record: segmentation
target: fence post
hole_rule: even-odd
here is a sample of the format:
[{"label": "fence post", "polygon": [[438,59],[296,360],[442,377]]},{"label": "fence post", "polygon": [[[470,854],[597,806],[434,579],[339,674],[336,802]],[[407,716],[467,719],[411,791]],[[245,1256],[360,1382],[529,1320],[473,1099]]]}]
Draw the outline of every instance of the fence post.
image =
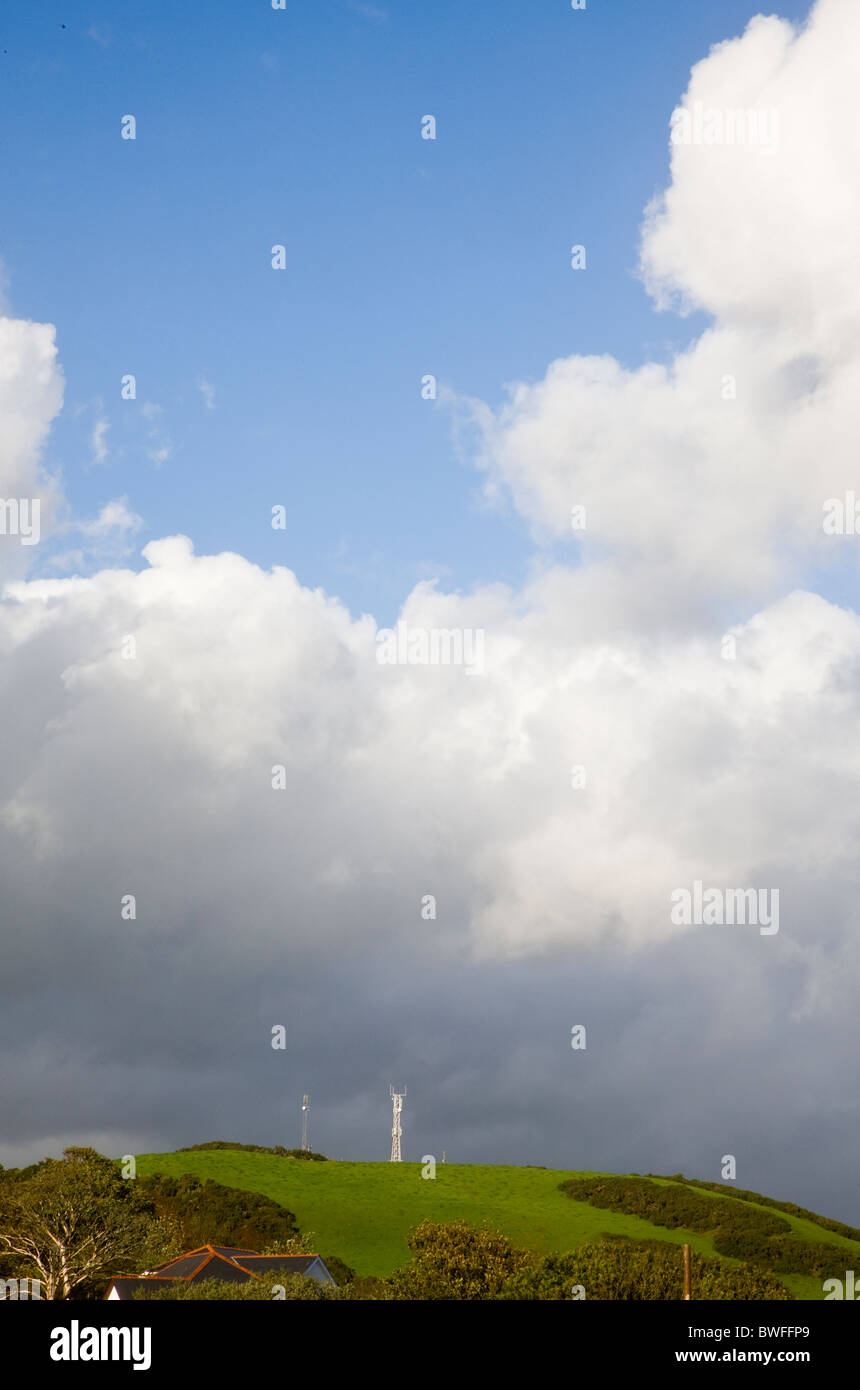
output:
[{"label": "fence post", "polygon": [[684,1281],[684,1286],[683,1299],[686,1301],[691,1300],[691,1249],[690,1245],[685,1243],[683,1247]]}]

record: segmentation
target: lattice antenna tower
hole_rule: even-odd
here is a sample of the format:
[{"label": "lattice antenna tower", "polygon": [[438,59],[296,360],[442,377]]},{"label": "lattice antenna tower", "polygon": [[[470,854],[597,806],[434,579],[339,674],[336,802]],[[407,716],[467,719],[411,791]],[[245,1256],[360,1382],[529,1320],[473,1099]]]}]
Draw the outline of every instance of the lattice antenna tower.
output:
[{"label": "lattice antenna tower", "polygon": [[302,1136],[301,1147],[302,1151],[308,1151],[309,1146],[308,1140],[309,1097],[306,1093],[303,1097],[302,1108]]},{"label": "lattice antenna tower", "polygon": [[391,1153],[390,1162],[401,1162],[401,1140],[402,1132],[400,1122],[400,1116],[402,1111],[403,1101],[407,1091],[405,1085],[402,1093],[395,1092],[393,1086],[389,1086],[393,1107],[393,1115]]}]

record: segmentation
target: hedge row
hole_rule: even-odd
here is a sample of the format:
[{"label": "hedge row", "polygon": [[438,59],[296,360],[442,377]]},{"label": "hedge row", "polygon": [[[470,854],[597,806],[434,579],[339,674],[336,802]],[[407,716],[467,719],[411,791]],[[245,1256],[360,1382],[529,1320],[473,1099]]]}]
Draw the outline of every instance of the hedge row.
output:
[{"label": "hedge row", "polygon": [[289,1157],[313,1161],[327,1161],[326,1156],[309,1150],[295,1149],[288,1149],[279,1145],[271,1147],[228,1141],[209,1141],[178,1149],[176,1152],[190,1152],[220,1150],[230,1150],[259,1153],[275,1156]]},{"label": "hedge row", "polygon": [[567,1180],[559,1188],[572,1199],[587,1202],[592,1206],[637,1216],[663,1228],[687,1230],[710,1235],[717,1254],[746,1261],[775,1272],[825,1277],[844,1273],[847,1252],[840,1247],[800,1239],[792,1233],[790,1225],[783,1217],[758,1209],[733,1193],[731,1197],[711,1197],[685,1183],[660,1184],[640,1178],[598,1177]]},{"label": "hedge row", "polygon": [[851,1258],[850,1252],[831,1244],[806,1241],[795,1236],[766,1237],[762,1239],[739,1230],[724,1229],[714,1239],[714,1247],[719,1254],[741,1259],[779,1273],[799,1273],[819,1277],[844,1277],[847,1258]]},{"label": "hedge row", "polygon": [[758,1203],[783,1212],[794,1217],[807,1220],[825,1229],[842,1236],[860,1242],[860,1229],[833,1219],[827,1218],[793,1203],[779,1201],[745,1189],[739,1189],[722,1184],[693,1179],[687,1179],[690,1185],[729,1195],[743,1201]]},{"label": "hedge row", "polygon": [[654,1224],[671,1229],[681,1228],[701,1233],[709,1233],[728,1223],[763,1236],[790,1231],[790,1225],[784,1219],[731,1200],[707,1196],[681,1184],[663,1185],[642,1178],[614,1177],[594,1177],[568,1180],[560,1184],[560,1190],[574,1200],[586,1201],[593,1206],[638,1216]]}]

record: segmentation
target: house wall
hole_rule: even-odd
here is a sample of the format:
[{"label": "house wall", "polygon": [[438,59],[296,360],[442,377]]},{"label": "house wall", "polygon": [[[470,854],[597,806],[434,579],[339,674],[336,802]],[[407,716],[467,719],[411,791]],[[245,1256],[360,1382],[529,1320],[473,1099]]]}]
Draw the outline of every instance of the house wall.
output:
[{"label": "house wall", "polygon": [[321,1259],[317,1258],[308,1268],[306,1272],[306,1277],[311,1277],[324,1284],[335,1284],[335,1281]]}]

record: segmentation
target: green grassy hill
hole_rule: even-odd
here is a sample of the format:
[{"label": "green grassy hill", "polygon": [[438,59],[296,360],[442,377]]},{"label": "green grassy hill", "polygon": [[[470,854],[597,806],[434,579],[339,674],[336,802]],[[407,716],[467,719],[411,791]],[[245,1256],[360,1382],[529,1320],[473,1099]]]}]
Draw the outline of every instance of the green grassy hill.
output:
[{"label": "green grassy hill", "polygon": [[[715,1255],[711,1237],[681,1229],[666,1229],[632,1215],[594,1207],[585,1201],[573,1201],[558,1190],[562,1180],[595,1175],[572,1171],[500,1166],[439,1164],[435,1179],[422,1179],[420,1163],[307,1162],[293,1158],[230,1150],[143,1154],[136,1159],[139,1176],[161,1173],[176,1176],[187,1173],[228,1186],[265,1194],[295,1213],[301,1229],[314,1232],[316,1249],[337,1255],[360,1274],[387,1275],[409,1258],[405,1235],[425,1217],[438,1222],[461,1219],[476,1227],[486,1222],[523,1247],[540,1253],[569,1250],[605,1232],[641,1239],[660,1239],[680,1245],[687,1242],[702,1255]],[[860,1243],[829,1231],[810,1220],[781,1212],[799,1240],[834,1246],[835,1274],[854,1268],[860,1275]],[[822,1279],[789,1274],[780,1276],[796,1298],[822,1299]]]}]

